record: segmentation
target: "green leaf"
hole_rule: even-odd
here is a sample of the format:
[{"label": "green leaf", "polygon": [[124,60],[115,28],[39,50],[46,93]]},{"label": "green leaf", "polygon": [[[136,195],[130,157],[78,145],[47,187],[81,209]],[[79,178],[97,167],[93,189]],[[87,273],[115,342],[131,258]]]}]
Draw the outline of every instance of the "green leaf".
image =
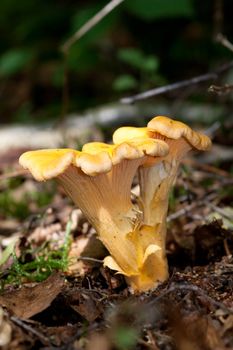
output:
[{"label": "green leaf", "polygon": [[19,72],[27,66],[30,62],[33,56],[31,51],[24,49],[15,49],[13,50],[7,51],[0,59],[0,75],[6,77],[8,77],[15,74]]},{"label": "green leaf", "polygon": [[32,54],[27,51],[21,50],[13,50],[9,51],[4,54],[3,55],[0,60],[0,73],[5,76],[8,76],[14,74],[18,72],[28,64],[32,56],[30,55]]},{"label": "green leaf", "polygon": [[113,341],[116,346],[119,350],[134,349],[137,341],[137,335],[138,337],[137,331],[136,329],[124,327],[118,327],[113,335]]},{"label": "green leaf", "polygon": [[4,250],[1,256],[0,261],[0,266],[2,266],[8,259],[13,253],[15,248],[16,242],[18,241],[18,237],[14,237],[16,238],[13,238],[9,244]]},{"label": "green leaf", "polygon": [[116,91],[124,91],[132,89],[137,87],[138,83],[136,79],[133,76],[129,75],[119,75],[121,76],[117,77],[113,83],[113,89]]},{"label": "green leaf", "polygon": [[163,18],[185,17],[189,17],[193,16],[194,12],[193,7],[192,0],[127,0],[125,3],[126,9],[131,13],[144,20],[151,20]]},{"label": "green leaf", "polygon": [[157,57],[153,56],[149,56],[145,57],[145,59],[143,63],[143,70],[149,73],[154,73],[158,70],[159,66],[159,61]]},{"label": "green leaf", "polygon": [[141,69],[143,67],[144,61],[145,58],[143,53],[139,50],[135,48],[126,48],[124,49],[120,49],[118,52],[118,59],[132,66],[132,67]]}]

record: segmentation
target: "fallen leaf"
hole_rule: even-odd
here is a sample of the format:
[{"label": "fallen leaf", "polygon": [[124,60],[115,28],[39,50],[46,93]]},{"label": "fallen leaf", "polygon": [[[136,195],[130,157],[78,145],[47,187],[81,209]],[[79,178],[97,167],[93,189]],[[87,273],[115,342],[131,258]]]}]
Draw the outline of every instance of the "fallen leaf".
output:
[{"label": "fallen leaf", "polygon": [[92,349],[99,350],[109,350],[111,349],[111,345],[109,341],[105,335],[103,335],[105,334],[95,333],[90,336],[89,341],[87,345],[87,350],[94,350]]},{"label": "fallen leaf", "polygon": [[14,251],[15,250],[15,246],[18,240],[18,237],[13,237],[13,238],[8,245],[4,250],[1,254],[0,252],[0,266],[2,266],[7,261]]},{"label": "fallen leaf", "polygon": [[197,313],[191,313],[184,317],[176,307],[176,313],[172,313],[172,317],[170,314],[170,325],[172,328],[172,335],[179,350],[224,350],[226,349],[222,341],[218,330],[213,324],[212,320],[205,316],[201,315]]},{"label": "fallen leaf", "polygon": [[71,298],[70,305],[73,309],[86,319],[89,322],[93,322],[96,318],[100,316],[101,312],[100,307],[98,307],[98,304],[96,298],[94,300],[94,295],[88,295],[85,293],[81,293],[79,294],[73,294]]},{"label": "fallen leaf", "polygon": [[0,308],[0,347],[3,347],[9,345],[11,339],[11,335],[12,331],[10,323],[8,323],[4,316],[3,310],[4,309]]},{"label": "fallen leaf", "polygon": [[77,312],[82,316],[89,322],[92,322],[103,313],[103,309],[101,304],[99,301],[100,297],[98,293],[92,292],[91,293],[87,292],[81,292],[76,290],[72,290],[67,294],[68,300],[70,307]]},{"label": "fallen leaf", "polygon": [[22,288],[14,291],[8,291],[3,293],[0,297],[0,305],[4,306],[11,312],[18,317],[23,319],[27,319],[39,313],[47,308],[60,292],[64,284],[64,280],[59,273],[53,274],[46,280],[37,284],[37,285],[29,287],[24,285]]}]

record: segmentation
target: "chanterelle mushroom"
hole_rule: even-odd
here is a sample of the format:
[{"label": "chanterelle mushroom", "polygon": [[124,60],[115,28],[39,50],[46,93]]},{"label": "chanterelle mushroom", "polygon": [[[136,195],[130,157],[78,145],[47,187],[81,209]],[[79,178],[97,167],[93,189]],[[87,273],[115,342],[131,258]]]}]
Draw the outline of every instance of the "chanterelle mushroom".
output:
[{"label": "chanterelle mushroom", "polygon": [[28,151],[20,157],[20,163],[24,168],[29,169],[36,180],[41,181],[54,178],[63,186],[66,192],[84,213],[91,224],[95,227],[100,239],[110,252],[111,256],[105,258],[105,265],[125,275],[128,282],[134,290],[144,290],[155,287],[157,283],[167,278],[167,265],[161,250],[161,239],[154,229],[141,223],[141,213],[137,207],[131,203],[131,185],[138,167],[151,162],[156,163],[160,158],[168,154],[169,147],[164,141],[141,136],[129,141],[120,143],[116,145],[109,145],[97,142],[86,144],[81,152],[69,149]]},{"label": "chanterelle mushroom", "polygon": [[165,257],[166,225],[166,218],[167,214],[169,193],[176,178],[179,165],[184,156],[192,149],[204,151],[209,149],[211,145],[211,140],[206,136],[200,133],[193,131],[190,127],[183,123],[163,116],[159,116],[154,118],[148,123],[147,127],[142,128],[124,127],[117,129],[113,135],[113,143],[129,141],[132,137],[133,140],[135,136],[148,137],[165,141],[169,146],[169,153],[163,158],[161,162],[148,166],[143,165],[139,167],[140,203],[141,209],[143,213],[143,223],[149,227],[153,227],[161,239],[162,246],[160,247]]}]

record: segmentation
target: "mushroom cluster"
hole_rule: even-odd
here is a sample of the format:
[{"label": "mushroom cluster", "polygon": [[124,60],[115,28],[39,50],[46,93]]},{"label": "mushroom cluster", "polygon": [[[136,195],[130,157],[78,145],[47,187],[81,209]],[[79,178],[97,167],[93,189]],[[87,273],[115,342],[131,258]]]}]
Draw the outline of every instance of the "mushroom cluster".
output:
[{"label": "mushroom cluster", "polygon": [[[80,151],[69,149],[57,149],[30,151],[21,155],[19,162],[24,168],[29,170],[36,180],[43,181],[54,178],[62,185],[66,193],[83,212],[96,231],[99,238],[111,254],[104,259],[104,265],[124,275],[127,282],[133,290],[142,291],[152,289],[168,278],[168,268],[165,249],[166,237],[166,218],[168,207],[168,198],[170,190],[175,180],[180,162],[190,149],[205,150],[210,149],[211,141],[207,136],[192,130],[186,125],[166,117],[159,116],[152,119],[145,128],[127,127],[122,127],[116,130],[113,135],[113,145],[97,142],[86,143]],[[131,201],[131,190],[133,179],[138,174],[140,194],[136,204]]]}]

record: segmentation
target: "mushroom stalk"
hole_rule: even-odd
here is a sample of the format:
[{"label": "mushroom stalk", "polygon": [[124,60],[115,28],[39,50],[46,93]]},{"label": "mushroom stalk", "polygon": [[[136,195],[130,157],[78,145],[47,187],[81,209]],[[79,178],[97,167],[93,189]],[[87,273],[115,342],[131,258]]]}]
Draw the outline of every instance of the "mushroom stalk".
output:
[{"label": "mushroom stalk", "polygon": [[[84,174],[81,170],[76,167],[72,166],[59,176],[58,180],[62,185],[67,194],[71,197],[74,202],[83,212],[89,221],[96,230],[99,238],[109,251],[112,256],[118,263],[121,268],[126,271],[135,272],[136,268],[135,262],[136,256],[131,242],[126,239],[126,235],[133,230],[133,225],[137,220],[137,213],[132,204],[130,198],[131,182],[138,166],[142,160],[135,160],[133,166],[128,160],[124,160],[123,162],[114,166],[110,172],[92,176]],[[123,169],[125,177],[122,179]]]},{"label": "mushroom stalk", "polygon": [[164,253],[161,248],[161,241],[160,236],[151,226],[141,226],[142,220],[142,214],[137,206],[133,205],[131,201],[131,187],[133,178],[138,167],[145,161],[145,157],[134,160],[125,160],[118,164],[114,165],[108,173],[100,174],[94,177],[85,174],[79,169],[71,165],[67,170],[58,177],[59,182],[74,202],[82,211],[96,230],[99,238],[107,248],[110,254],[104,261],[105,265],[125,275],[128,283],[135,290],[144,290],[152,288],[156,286],[158,282],[167,278],[167,265]]}]

